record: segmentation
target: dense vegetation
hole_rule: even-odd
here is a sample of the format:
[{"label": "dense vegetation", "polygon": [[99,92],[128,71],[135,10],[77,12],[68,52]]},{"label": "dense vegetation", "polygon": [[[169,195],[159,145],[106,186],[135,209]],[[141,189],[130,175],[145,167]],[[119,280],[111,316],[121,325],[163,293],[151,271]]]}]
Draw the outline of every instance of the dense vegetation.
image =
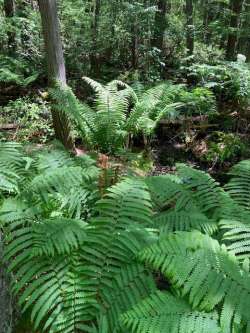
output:
[{"label": "dense vegetation", "polygon": [[55,333],[167,333],[250,333],[250,142],[249,116],[250,106],[250,0],[141,0],[137,1],[95,0],[0,0],[0,267],[0,333],[50,332]]}]

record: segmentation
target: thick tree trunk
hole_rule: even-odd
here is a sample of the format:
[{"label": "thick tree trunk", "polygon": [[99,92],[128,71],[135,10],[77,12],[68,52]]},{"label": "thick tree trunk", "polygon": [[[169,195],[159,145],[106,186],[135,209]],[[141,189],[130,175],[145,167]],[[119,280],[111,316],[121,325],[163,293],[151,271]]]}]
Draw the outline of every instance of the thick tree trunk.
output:
[{"label": "thick tree trunk", "polygon": [[0,232],[0,333],[11,333],[13,332],[14,324],[14,317],[12,299],[9,292],[10,288],[9,287],[9,278],[6,273],[6,268],[4,264],[3,263],[3,243],[1,231]]},{"label": "thick tree trunk", "polygon": [[[66,75],[62,44],[60,33],[59,18],[58,19],[57,5],[56,0],[38,0],[39,8],[41,15],[43,30],[47,60],[48,72],[49,83],[52,87],[55,82],[59,82],[62,86],[66,85]],[[70,132],[70,128],[69,123],[65,114],[56,110],[52,110],[53,122],[56,138],[63,143],[65,147],[72,150],[74,147],[72,138]]]},{"label": "thick tree trunk", "polygon": [[92,32],[92,44],[93,42],[92,52],[90,56],[91,70],[94,76],[95,77],[99,77],[100,71],[100,62],[99,60],[100,58],[97,51],[98,47],[97,38],[98,40],[98,30],[99,20],[101,5],[101,0],[93,0],[93,11],[92,9],[93,15],[93,19],[91,28]]},{"label": "thick tree trunk", "polygon": [[186,16],[187,20],[186,25],[186,46],[188,51],[188,55],[192,55],[194,50],[194,28],[193,9],[193,0],[186,0]]},{"label": "thick tree trunk", "polygon": [[[4,0],[4,10],[6,18],[12,19],[14,17],[15,13],[15,0]],[[9,53],[12,53],[14,51],[15,51],[16,46],[15,41],[15,32],[10,30],[10,31],[7,32],[8,36],[8,49]]]},{"label": "thick tree trunk", "polygon": [[157,7],[157,11],[155,17],[155,29],[153,39],[153,46],[157,47],[158,49],[162,51],[164,46],[164,38],[165,30],[167,26],[167,22],[166,15],[168,7],[168,0],[158,0]]},{"label": "thick tree trunk", "polygon": [[231,61],[235,60],[236,56],[236,49],[238,37],[238,31],[240,20],[240,15],[242,10],[243,0],[231,0],[230,3],[231,16],[230,21],[229,31],[227,43],[226,52],[226,60]]}]

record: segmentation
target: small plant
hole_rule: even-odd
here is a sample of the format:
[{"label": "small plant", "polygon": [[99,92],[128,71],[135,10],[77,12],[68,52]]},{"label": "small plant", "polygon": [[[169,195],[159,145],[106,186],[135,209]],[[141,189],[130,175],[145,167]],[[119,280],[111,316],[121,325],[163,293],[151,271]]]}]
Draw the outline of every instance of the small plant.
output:
[{"label": "small plant", "polygon": [[231,161],[242,156],[246,152],[247,148],[246,146],[240,137],[232,133],[214,132],[212,136],[208,138],[207,145],[207,150],[204,154],[203,159],[210,162],[215,162],[222,163],[226,161]]},{"label": "small plant", "polygon": [[51,136],[52,138],[53,131],[51,123],[51,115],[49,105],[40,98],[35,99],[28,97],[23,97],[25,98],[20,98],[14,101],[10,101],[7,106],[0,108],[1,113],[0,118],[0,124],[5,125],[9,124],[13,126],[13,130],[11,134],[13,140],[26,142],[27,141],[39,142],[43,143],[47,141]]},{"label": "small plant", "polygon": [[36,81],[39,75],[39,72],[35,71],[32,67],[30,63],[29,63],[24,59],[19,59],[21,60],[16,59],[6,56],[0,55],[0,83],[5,84],[15,84],[18,86],[25,87]]},{"label": "small plant", "polygon": [[186,68],[187,74],[190,79],[195,83],[199,84],[204,87],[211,89],[213,90],[218,98],[223,101],[236,101],[243,106],[249,103],[250,95],[250,72],[249,68],[246,64],[242,63],[221,63],[213,66],[204,64],[196,64],[192,66]]}]

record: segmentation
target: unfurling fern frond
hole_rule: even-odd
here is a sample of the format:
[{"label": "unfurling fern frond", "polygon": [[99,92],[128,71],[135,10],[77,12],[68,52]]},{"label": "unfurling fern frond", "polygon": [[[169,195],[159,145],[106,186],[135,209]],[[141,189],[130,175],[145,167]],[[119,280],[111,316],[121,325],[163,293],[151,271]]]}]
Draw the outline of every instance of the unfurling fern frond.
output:
[{"label": "unfurling fern frond", "polygon": [[135,306],[121,317],[121,321],[129,330],[129,332],[138,333],[145,333],[149,332],[158,333],[174,332],[179,333],[220,333],[222,332],[218,324],[218,315],[215,313],[210,313],[194,311],[191,307],[185,300],[173,296],[169,293],[159,291]]},{"label": "unfurling fern frond", "polygon": [[225,247],[221,247],[217,241],[209,237],[198,232],[187,233],[183,232],[179,232],[162,238],[159,242],[144,250],[139,255],[140,259],[153,267],[154,269],[159,270],[170,280],[175,288],[181,288],[183,295],[189,294],[189,300],[193,307],[202,311],[210,311],[221,302],[223,305],[220,317],[221,326],[223,332],[231,332],[231,328],[234,322],[239,323],[241,322],[250,324],[250,315],[248,310],[250,306],[250,274],[242,270],[238,264],[236,258],[227,252]]}]

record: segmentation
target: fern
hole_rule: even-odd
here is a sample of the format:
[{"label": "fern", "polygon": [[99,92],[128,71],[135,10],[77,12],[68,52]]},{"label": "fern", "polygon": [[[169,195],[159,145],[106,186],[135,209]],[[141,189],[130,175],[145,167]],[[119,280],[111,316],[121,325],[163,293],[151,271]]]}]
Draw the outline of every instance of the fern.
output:
[{"label": "fern", "polygon": [[166,118],[170,120],[177,119],[180,115],[205,114],[210,112],[215,113],[215,101],[212,93],[205,89],[200,88],[188,93],[184,85],[174,85],[170,83],[163,83],[138,93],[125,83],[117,80],[112,81],[105,85],[86,77],[82,79],[91,87],[94,92],[95,96],[92,107],[80,102],[74,95],[72,91],[69,87],[62,87],[59,85],[54,89],[50,91],[52,97],[55,105],[54,107],[64,111],[76,125],[86,143],[93,149],[110,154],[115,154],[120,149],[125,147],[129,137],[142,133],[145,137],[150,137],[161,119]]},{"label": "fern", "polygon": [[244,223],[239,221],[229,220],[222,220],[220,223],[220,227],[223,232],[224,232],[223,237],[223,241],[226,243],[228,251],[233,254],[236,255],[238,260],[249,258],[250,254],[250,227],[249,223]]},{"label": "fern", "polygon": [[182,232],[175,234],[171,234],[149,248],[142,251],[139,255],[140,259],[151,265],[154,269],[159,270],[172,282],[175,288],[181,288],[183,295],[189,294],[189,300],[193,307],[203,311],[209,311],[214,310],[215,306],[223,302],[223,307],[220,316],[220,320],[223,332],[231,332],[232,322],[238,323],[242,321],[249,324],[250,317],[248,310],[250,303],[250,287],[249,289],[250,278],[250,274],[241,270],[235,257],[227,253],[225,248],[221,247],[217,241],[210,238],[197,232],[188,233]]},{"label": "fern", "polygon": [[186,301],[180,298],[175,297],[169,293],[164,293],[159,291],[135,306],[129,311],[121,316],[121,321],[129,328],[131,332],[145,333],[149,332],[160,333],[171,332],[182,333],[219,333],[221,330],[218,324],[218,315],[215,313],[209,313],[194,311]]},{"label": "fern", "polygon": [[250,195],[249,191],[250,179],[250,162],[249,160],[245,160],[235,165],[230,172],[231,178],[229,182],[225,187],[228,192],[233,199],[239,206],[244,207],[244,208],[249,210],[250,206]]},{"label": "fern", "polygon": [[19,190],[19,184],[22,180],[25,173],[25,166],[27,163],[22,153],[22,149],[21,145],[14,143],[8,143],[0,142],[0,191],[13,193],[17,193]]},{"label": "fern", "polygon": [[193,169],[184,165],[180,164],[177,167],[177,175],[171,175],[151,177],[146,180],[151,194],[152,199],[155,204],[155,214],[153,218],[156,226],[160,229],[160,233],[165,233],[171,231],[187,231],[196,229],[212,235],[218,228],[218,212],[223,204],[224,192],[213,178],[201,171]]}]

